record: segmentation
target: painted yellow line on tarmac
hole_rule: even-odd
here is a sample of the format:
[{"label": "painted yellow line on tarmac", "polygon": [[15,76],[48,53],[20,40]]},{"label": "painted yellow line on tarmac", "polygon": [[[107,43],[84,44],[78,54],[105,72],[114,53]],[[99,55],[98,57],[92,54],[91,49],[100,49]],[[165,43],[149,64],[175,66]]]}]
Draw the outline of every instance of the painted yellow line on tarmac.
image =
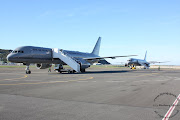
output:
[{"label": "painted yellow line on tarmac", "polygon": [[11,86],[16,85],[26,85],[39,84],[53,83],[61,83],[70,82],[74,82],[84,80],[89,80],[94,78],[92,77],[88,77],[90,78],[82,79],[75,80],[61,81],[54,81],[42,82],[28,83],[23,83],[9,84],[0,84],[1,85],[13,85]]},{"label": "painted yellow line on tarmac", "polygon": [[4,79],[0,81],[7,80],[16,80],[26,78],[29,76],[25,75],[24,76],[24,77],[17,78],[5,79]]}]

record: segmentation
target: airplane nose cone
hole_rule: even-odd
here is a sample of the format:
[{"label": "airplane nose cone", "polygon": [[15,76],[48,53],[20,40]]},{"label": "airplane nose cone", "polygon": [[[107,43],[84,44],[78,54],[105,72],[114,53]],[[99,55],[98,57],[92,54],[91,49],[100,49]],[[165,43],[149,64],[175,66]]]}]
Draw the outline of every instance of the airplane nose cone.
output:
[{"label": "airplane nose cone", "polygon": [[9,61],[12,61],[12,57],[10,53],[7,57],[8,62]]}]

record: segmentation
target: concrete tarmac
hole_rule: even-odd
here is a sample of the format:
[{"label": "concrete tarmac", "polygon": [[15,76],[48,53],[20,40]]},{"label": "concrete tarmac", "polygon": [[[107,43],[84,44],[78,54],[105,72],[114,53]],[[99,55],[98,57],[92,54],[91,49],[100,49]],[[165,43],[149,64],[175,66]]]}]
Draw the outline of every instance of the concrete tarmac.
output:
[{"label": "concrete tarmac", "polygon": [[[122,68],[118,67],[112,68],[105,67],[103,68],[89,68],[86,73],[72,74],[65,73],[61,74],[54,72],[48,73],[48,69],[42,70],[38,70],[35,68],[31,68],[32,74],[26,75],[24,69],[26,68],[0,68],[0,120],[132,120],[162,120],[167,112],[170,116],[170,120],[180,120],[180,104],[177,98],[180,93],[180,70],[170,69],[163,69],[159,71],[157,69],[141,70],[130,70],[127,68]],[[175,100],[177,104],[173,106],[175,108],[170,109]]]}]

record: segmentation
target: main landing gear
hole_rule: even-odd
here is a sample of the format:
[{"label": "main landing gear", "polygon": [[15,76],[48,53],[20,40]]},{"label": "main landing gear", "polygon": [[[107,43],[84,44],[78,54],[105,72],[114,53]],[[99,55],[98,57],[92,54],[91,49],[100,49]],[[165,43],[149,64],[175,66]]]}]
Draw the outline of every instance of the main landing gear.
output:
[{"label": "main landing gear", "polygon": [[85,69],[81,69],[83,68],[80,69],[81,73],[85,73],[86,72]]},{"label": "main landing gear", "polygon": [[29,68],[29,65],[31,64],[26,64],[26,68],[25,71],[26,69],[26,74],[31,74],[31,72]]}]

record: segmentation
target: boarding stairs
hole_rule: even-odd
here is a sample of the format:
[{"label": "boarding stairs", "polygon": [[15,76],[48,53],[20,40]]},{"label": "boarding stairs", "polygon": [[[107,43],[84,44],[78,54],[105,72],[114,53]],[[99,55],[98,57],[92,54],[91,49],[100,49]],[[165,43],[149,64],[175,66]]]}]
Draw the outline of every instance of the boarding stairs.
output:
[{"label": "boarding stairs", "polygon": [[81,73],[80,68],[80,61],[77,60],[70,56],[65,52],[61,49],[55,48],[53,49],[52,50],[53,54],[53,58],[58,58],[68,65],[74,70],[79,73],[80,71]]}]

